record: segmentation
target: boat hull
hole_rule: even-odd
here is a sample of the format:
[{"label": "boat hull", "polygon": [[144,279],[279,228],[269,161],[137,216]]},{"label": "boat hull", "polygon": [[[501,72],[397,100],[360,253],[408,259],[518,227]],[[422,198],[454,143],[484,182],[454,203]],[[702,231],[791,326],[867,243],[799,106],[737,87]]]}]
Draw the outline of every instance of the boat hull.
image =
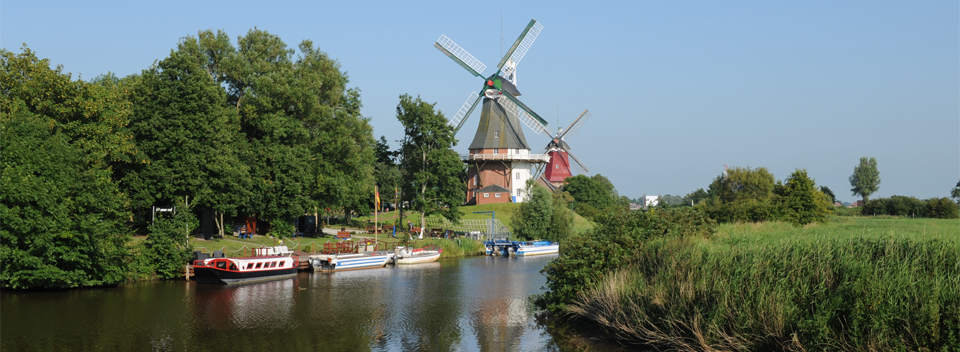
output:
[{"label": "boat hull", "polygon": [[419,254],[408,256],[401,257],[397,257],[396,262],[398,264],[413,264],[435,262],[440,258],[440,253],[430,253],[428,254]]},{"label": "boat hull", "polygon": [[394,259],[394,253],[380,253],[372,254],[368,253],[358,254],[333,254],[311,255],[309,260],[311,265],[315,271],[339,271],[369,269],[384,267],[390,261]]},{"label": "boat hull", "polygon": [[297,275],[297,268],[290,268],[266,271],[248,272],[240,272],[208,267],[195,267],[194,272],[197,283],[204,284],[236,284],[258,282],[274,280],[293,277]]},{"label": "boat hull", "polygon": [[520,256],[531,256],[536,255],[555,254],[559,252],[559,244],[551,244],[549,245],[536,245],[532,246],[528,245],[522,245],[517,248],[515,255]]}]

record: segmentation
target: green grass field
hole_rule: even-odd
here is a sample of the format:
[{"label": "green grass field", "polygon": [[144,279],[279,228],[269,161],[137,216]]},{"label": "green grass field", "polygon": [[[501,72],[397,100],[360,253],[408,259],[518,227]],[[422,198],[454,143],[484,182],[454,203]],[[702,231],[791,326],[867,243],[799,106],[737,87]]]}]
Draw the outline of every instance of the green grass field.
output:
[{"label": "green grass field", "polygon": [[681,350],[960,350],[960,221],[932,219],[884,219],[847,217],[831,219],[829,223],[797,227],[781,222],[719,225],[717,234],[709,239],[659,239],[644,245],[633,264],[609,274],[603,282],[583,294],[568,310],[576,317],[597,323],[621,339]]},{"label": "green grass field", "polygon": [[[486,212],[493,211],[495,218],[500,220],[507,228],[512,228],[514,213],[520,204],[518,203],[501,203],[497,204],[490,204],[460,207],[460,211],[464,213],[462,220],[482,220],[492,218],[490,213],[477,214],[474,212]],[[575,234],[588,230],[593,227],[593,223],[574,212],[574,225],[573,230]],[[381,223],[385,222],[390,223],[397,217],[394,211],[386,214],[380,214],[379,218]],[[404,213],[405,222],[409,218],[415,225],[418,221],[420,214],[416,212]],[[356,218],[361,221],[373,221],[373,216],[365,216]]]}]

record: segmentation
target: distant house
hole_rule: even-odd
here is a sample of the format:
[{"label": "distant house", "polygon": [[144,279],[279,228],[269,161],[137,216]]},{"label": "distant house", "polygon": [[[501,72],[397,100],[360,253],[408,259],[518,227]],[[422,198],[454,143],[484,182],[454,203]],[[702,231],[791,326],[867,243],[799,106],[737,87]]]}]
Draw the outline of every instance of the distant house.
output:
[{"label": "distant house", "polygon": [[511,197],[511,190],[505,188],[498,185],[492,185],[480,189],[476,191],[476,205],[496,203],[507,203],[513,201]]},{"label": "distant house", "polygon": [[660,198],[659,194],[658,196],[650,196],[644,195],[644,198],[645,202],[644,206],[649,207],[654,207],[658,205],[659,205]]},{"label": "distant house", "polygon": [[863,200],[859,200],[849,205],[848,208],[862,207],[864,204]]}]

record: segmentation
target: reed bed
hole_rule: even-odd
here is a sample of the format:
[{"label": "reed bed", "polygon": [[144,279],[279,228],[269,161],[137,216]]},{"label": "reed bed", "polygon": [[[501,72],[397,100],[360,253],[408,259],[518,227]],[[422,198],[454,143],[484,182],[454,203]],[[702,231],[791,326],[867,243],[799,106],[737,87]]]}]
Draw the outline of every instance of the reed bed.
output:
[{"label": "reed bed", "polygon": [[960,351],[960,225],[956,221],[896,220],[849,219],[828,224],[811,225],[799,228],[780,223],[723,225],[711,240],[664,238],[648,242],[637,252],[636,261],[609,274],[600,284],[580,294],[565,310],[576,318],[595,322],[623,341],[685,351],[745,350],[840,350]]}]

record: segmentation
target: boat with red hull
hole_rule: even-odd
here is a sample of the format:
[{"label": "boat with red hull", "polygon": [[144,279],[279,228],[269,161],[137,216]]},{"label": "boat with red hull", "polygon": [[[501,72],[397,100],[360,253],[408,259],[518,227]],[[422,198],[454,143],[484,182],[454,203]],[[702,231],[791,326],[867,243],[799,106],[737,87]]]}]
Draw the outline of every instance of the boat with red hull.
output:
[{"label": "boat with red hull", "polygon": [[291,277],[296,276],[299,264],[294,258],[287,256],[259,256],[244,258],[213,258],[194,261],[194,273],[197,283],[208,284],[234,284],[265,281]]}]

